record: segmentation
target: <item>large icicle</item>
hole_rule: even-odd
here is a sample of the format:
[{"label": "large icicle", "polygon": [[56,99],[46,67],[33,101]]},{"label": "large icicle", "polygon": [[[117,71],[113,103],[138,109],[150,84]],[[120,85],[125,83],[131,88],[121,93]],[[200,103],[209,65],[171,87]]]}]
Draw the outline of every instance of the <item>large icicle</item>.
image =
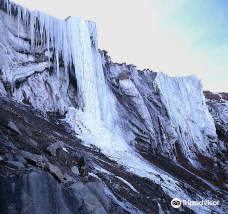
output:
[{"label": "large icicle", "polygon": [[94,118],[100,119],[100,113],[98,97],[96,85],[96,74],[95,68],[93,63],[92,52],[90,43],[90,39],[89,32],[87,24],[83,19],[79,18],[71,18],[67,20],[67,27],[69,36],[68,37],[70,46],[72,47],[72,51],[71,55],[75,69],[75,72],[78,85],[80,99],[80,106],[84,111],[93,114]]}]

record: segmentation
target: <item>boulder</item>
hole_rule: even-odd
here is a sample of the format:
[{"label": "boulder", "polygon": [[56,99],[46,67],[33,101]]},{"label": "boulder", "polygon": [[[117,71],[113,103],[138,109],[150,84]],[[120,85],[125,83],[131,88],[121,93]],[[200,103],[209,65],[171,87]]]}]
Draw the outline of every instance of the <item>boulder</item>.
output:
[{"label": "boulder", "polygon": [[27,161],[22,157],[24,156],[18,155],[17,154],[16,159],[17,161],[25,165],[27,164]]},{"label": "boulder", "polygon": [[71,153],[70,154],[75,161],[81,166],[85,165],[84,157],[82,152],[80,151],[75,151]]},{"label": "boulder", "polygon": [[71,169],[71,170],[74,174],[79,175],[79,170],[77,166],[73,166]]},{"label": "boulder", "polygon": [[48,161],[48,159],[43,155],[38,155],[25,151],[21,151],[21,153],[25,159],[33,163],[38,166],[43,167],[44,167],[45,163],[49,162]]},{"label": "boulder", "polygon": [[46,162],[44,169],[49,172],[53,175],[61,182],[63,181],[63,175],[61,171],[58,167],[54,165],[49,162],[47,164]]},{"label": "boulder", "polygon": [[74,178],[67,174],[63,174],[63,183],[68,184],[69,183],[76,182],[76,180]]},{"label": "boulder", "polygon": [[19,162],[13,161],[7,161],[6,164],[8,167],[19,170],[24,170],[25,168],[24,164]]},{"label": "boulder", "polygon": [[34,140],[30,138],[29,138],[28,142],[31,146],[36,147],[37,147],[38,143]]},{"label": "boulder", "polygon": [[57,149],[61,148],[62,150],[64,145],[64,143],[62,141],[58,141],[48,146],[47,151],[50,152],[51,155],[56,156],[56,153]]},{"label": "boulder", "polygon": [[94,194],[90,192],[88,188],[84,185],[83,184],[78,182],[79,183],[75,183],[70,187],[73,191],[75,195],[81,206],[83,214],[84,213],[102,214],[106,214],[107,213],[104,208]]},{"label": "boulder", "polygon": [[96,195],[96,197],[103,206],[108,213],[111,208],[111,201],[104,192],[104,191],[101,190],[101,187],[99,183],[99,188],[97,184],[97,183],[88,182],[87,184],[86,182],[86,186],[89,190],[89,191],[95,195]]},{"label": "boulder", "polygon": [[0,213],[8,213],[39,214],[84,214],[80,209],[79,203],[77,199],[73,193],[67,188],[63,185],[57,181],[48,173],[44,171],[35,169],[32,173],[21,175],[13,176],[9,179],[10,177],[0,176],[0,192],[5,194],[1,194],[0,207]]},{"label": "boulder", "polygon": [[88,173],[87,167],[86,166],[82,166],[80,169],[80,172],[82,176],[86,176]]},{"label": "boulder", "polygon": [[22,136],[22,134],[15,124],[13,123],[15,122],[10,121],[8,124],[8,128],[9,128],[17,133]]},{"label": "boulder", "polygon": [[125,70],[123,71],[119,74],[119,79],[121,80],[128,79],[131,75],[130,71]]}]

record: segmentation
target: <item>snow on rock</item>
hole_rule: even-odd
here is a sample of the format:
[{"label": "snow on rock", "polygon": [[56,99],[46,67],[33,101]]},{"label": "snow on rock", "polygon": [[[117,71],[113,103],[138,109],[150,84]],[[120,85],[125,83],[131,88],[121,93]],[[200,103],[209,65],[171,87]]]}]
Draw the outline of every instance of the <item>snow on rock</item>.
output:
[{"label": "snow on rock", "polygon": [[[106,185],[104,189],[106,195],[107,195],[116,203],[125,210],[132,214],[142,214],[144,213],[132,205],[130,207],[132,208],[129,208],[129,206],[125,206],[127,205],[123,202],[117,199],[115,195],[112,192]],[[128,202],[127,202],[127,203],[131,204]]]},{"label": "snow on rock", "polygon": [[116,176],[116,177],[128,186],[134,191],[137,193],[139,193],[131,184],[122,178],[118,176]]},{"label": "snow on rock", "polygon": [[[228,150],[228,143],[227,145],[228,135],[228,94],[223,92],[224,93],[213,93],[209,91],[205,91],[204,93],[206,98],[206,104],[208,105],[209,111],[213,118],[215,122],[217,134],[218,134],[219,141],[214,143],[213,148],[218,152],[223,150],[225,154]],[[225,173],[228,175],[228,167],[226,167]]]},{"label": "snow on rock", "polygon": [[209,107],[209,110],[217,126],[223,134],[224,134],[228,133],[228,94],[226,93],[214,93],[207,91],[205,93],[204,91],[206,98],[206,102]]},{"label": "snow on rock", "polygon": [[[192,200],[190,196],[186,192],[182,190],[181,185],[177,180],[159,171],[157,171],[155,167],[146,161],[131,148],[127,143],[121,136],[120,133],[112,133],[103,126],[102,121],[97,120],[91,115],[85,113],[79,110],[70,107],[66,116],[66,121],[70,124],[72,128],[76,133],[78,138],[79,138],[83,141],[85,145],[90,146],[95,146],[99,148],[104,155],[124,166],[127,171],[142,177],[146,177],[150,179],[154,182],[162,187],[163,191],[171,197],[174,198],[176,197],[182,200]],[[210,207],[190,207],[197,212],[204,213],[210,213]],[[109,174],[111,173],[99,167],[95,167],[96,170]],[[219,208],[217,212],[220,212]]]},{"label": "snow on rock", "polygon": [[[121,89],[126,96],[128,96],[131,101],[132,105],[134,105],[138,112],[140,117],[145,121],[145,124],[147,128],[152,139],[156,138],[154,132],[150,115],[146,106],[144,103],[143,99],[140,94],[134,83],[129,79],[120,79],[119,84]],[[122,74],[121,72],[120,76]]]}]

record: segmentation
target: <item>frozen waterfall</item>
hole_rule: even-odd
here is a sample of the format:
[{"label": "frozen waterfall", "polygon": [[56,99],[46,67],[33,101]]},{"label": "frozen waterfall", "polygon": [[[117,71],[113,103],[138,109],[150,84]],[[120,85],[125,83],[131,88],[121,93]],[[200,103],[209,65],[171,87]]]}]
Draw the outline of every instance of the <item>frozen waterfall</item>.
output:
[{"label": "frozen waterfall", "polygon": [[58,79],[60,75],[60,59],[63,60],[66,79],[67,82],[68,69],[74,68],[78,91],[77,96],[79,103],[79,108],[85,113],[87,113],[94,117],[95,120],[102,120],[106,128],[113,131],[112,106],[113,106],[112,99],[109,93],[106,85],[101,61],[101,57],[98,51],[96,29],[96,25],[92,22],[88,22],[81,18],[76,17],[72,18],[71,17],[65,20],[58,19],[39,11],[30,11],[27,9],[7,1],[9,0],[4,0],[7,11],[10,16],[12,16],[12,10],[17,11],[18,37],[19,39],[20,24],[27,25],[30,31],[31,44],[31,48],[45,48],[45,55],[48,57],[49,67],[52,53],[55,57],[55,65]]}]

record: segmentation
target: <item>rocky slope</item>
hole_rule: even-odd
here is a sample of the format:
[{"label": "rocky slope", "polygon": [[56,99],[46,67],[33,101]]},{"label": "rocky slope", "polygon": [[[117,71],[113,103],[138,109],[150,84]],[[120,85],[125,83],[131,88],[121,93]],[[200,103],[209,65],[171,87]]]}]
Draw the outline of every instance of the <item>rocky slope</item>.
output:
[{"label": "rocky slope", "polygon": [[[60,20],[38,11],[30,11],[6,0],[0,0],[0,66],[1,124],[0,128],[1,140],[1,189],[4,194],[1,198],[1,208],[3,213],[158,213],[225,213],[227,208],[227,112],[226,94],[214,95],[205,91],[206,101],[203,93],[201,81],[194,76],[172,78],[162,73],[158,73],[148,70],[139,71],[134,65],[118,64],[112,62],[106,51],[99,51],[95,23],[86,21],[80,18],[71,18]],[[194,206],[175,209],[171,207],[170,202],[175,196],[183,200],[220,200],[220,206]]]},{"label": "rocky slope", "polygon": [[123,166],[109,159],[101,153],[95,148],[90,148],[83,146],[65,122],[57,120],[56,116],[48,116],[48,119],[33,109],[22,105],[9,99],[0,97],[0,118],[1,122],[0,127],[0,188],[1,192],[0,203],[0,213],[38,213],[57,213],[95,213],[99,214],[104,213],[159,213],[159,210],[168,210],[172,213],[180,213],[185,211],[188,213],[194,213],[186,208],[176,211],[171,207],[170,202],[171,198],[165,193],[159,185],[149,179],[126,172]]}]

